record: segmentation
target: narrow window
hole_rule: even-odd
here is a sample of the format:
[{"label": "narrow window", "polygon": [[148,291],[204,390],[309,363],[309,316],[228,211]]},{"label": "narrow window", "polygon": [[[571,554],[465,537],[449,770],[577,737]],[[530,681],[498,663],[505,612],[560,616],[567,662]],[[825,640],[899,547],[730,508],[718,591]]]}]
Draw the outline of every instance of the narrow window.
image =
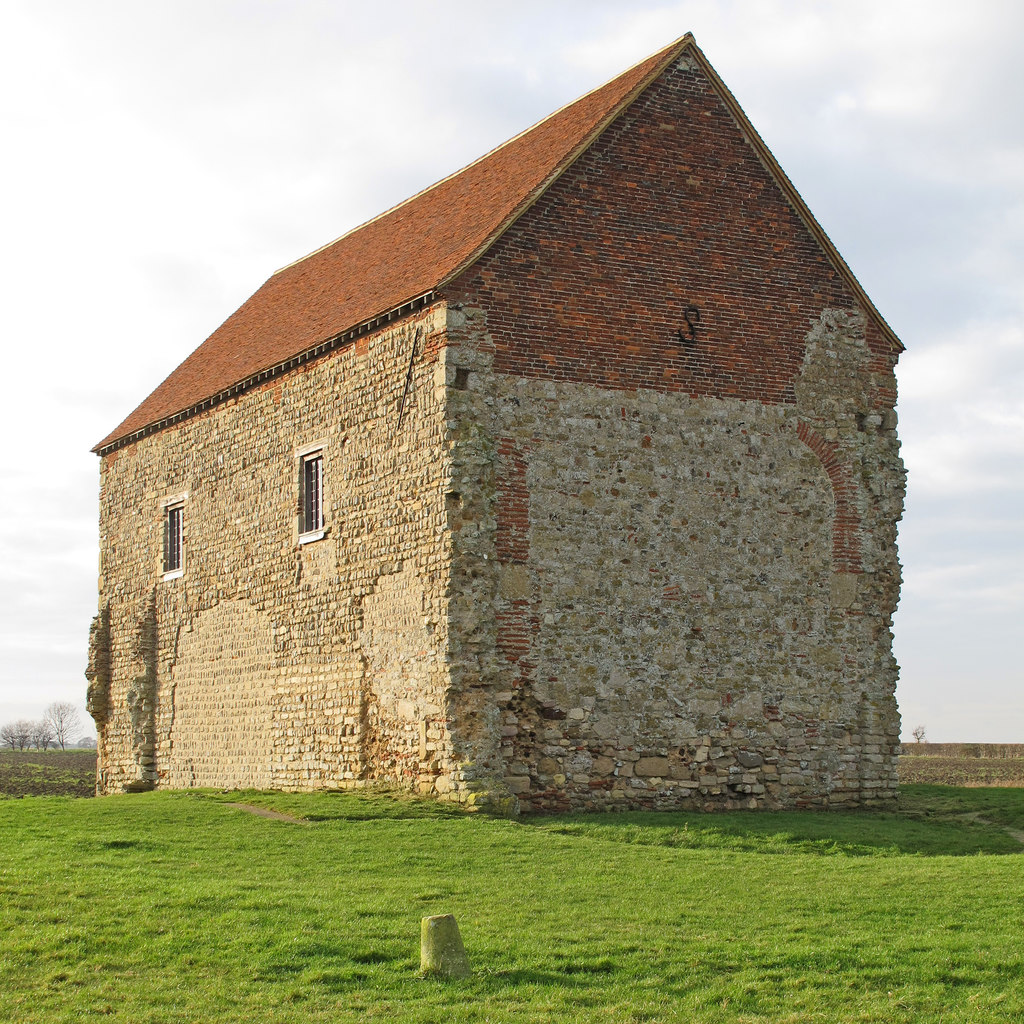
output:
[{"label": "narrow window", "polygon": [[301,534],[307,534],[322,531],[324,526],[323,509],[323,455],[321,450],[303,456],[301,467],[302,507]]},{"label": "narrow window", "polygon": [[165,510],[164,535],[164,574],[181,573],[183,569],[183,503],[179,502],[167,506]]}]

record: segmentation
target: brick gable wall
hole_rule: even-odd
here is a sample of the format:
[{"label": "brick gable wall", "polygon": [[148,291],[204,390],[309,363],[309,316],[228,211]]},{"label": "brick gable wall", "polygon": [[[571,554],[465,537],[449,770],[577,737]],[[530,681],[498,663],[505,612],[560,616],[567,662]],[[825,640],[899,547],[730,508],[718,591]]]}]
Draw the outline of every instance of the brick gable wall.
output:
[{"label": "brick gable wall", "polygon": [[[631,390],[638,388],[785,403],[794,402],[793,384],[803,360],[805,335],[825,307],[852,309],[853,295],[771,179],[730,114],[692,59],[685,56],[642,95],[482,260],[447,289],[451,299],[488,309],[497,372]],[[699,307],[698,345],[682,345],[677,332],[689,334],[684,311],[690,303]],[[890,356],[889,345],[876,328],[867,332],[872,352],[883,362]]]}]

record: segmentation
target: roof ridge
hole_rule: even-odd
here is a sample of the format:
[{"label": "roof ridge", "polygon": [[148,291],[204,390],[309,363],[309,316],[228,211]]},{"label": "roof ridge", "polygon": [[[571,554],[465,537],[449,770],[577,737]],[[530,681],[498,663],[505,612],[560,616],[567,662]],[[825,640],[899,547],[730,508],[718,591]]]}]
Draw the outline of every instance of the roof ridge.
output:
[{"label": "roof ridge", "polygon": [[[524,215],[611,125],[664,71],[667,66],[687,47],[697,47],[692,33],[687,32],[657,53],[636,62],[625,71],[549,115],[553,116],[630,73],[659,54],[663,56],[652,68],[593,128],[581,141],[562,158],[552,171],[481,244],[455,268],[439,281],[436,287],[443,287],[479,259],[520,217]],[[545,118],[526,131],[531,131],[549,119]]]},{"label": "roof ridge", "polygon": [[[388,216],[449,181],[456,178],[537,129],[569,108],[598,92],[618,79],[629,74],[654,56],[649,54],[586,92],[567,101],[558,108],[463,166],[378,214],[344,232],[332,240],[274,271],[271,278],[296,266],[330,248],[349,236]],[[677,54],[688,45],[695,45],[695,39],[690,31],[659,51],[667,56],[616,107],[610,116],[600,122],[600,126],[586,138],[585,144],[573,150],[571,156],[560,165],[560,171],[546,179],[536,194],[541,195],[608,126],[637,95],[652,81]],[[481,251],[486,250],[531,203],[509,220]]]}]

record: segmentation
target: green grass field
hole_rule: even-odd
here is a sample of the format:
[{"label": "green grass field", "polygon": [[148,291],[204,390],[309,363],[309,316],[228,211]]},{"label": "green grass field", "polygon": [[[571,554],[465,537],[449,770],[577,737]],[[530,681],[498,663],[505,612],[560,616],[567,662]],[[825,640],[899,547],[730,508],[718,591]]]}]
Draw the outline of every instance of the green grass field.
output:
[{"label": "green grass field", "polygon": [[[1024,1011],[1024,846],[1004,829],[1024,830],[1024,789],[907,788],[901,813],[646,814],[506,820],[467,815],[433,804],[368,795],[158,793],[84,800],[36,796],[0,802],[0,1019],[24,1022],[111,1019],[129,1022],[548,1021],[1020,1021]],[[418,946],[421,915],[455,912],[476,974],[467,982],[420,979]],[[230,804],[243,799],[304,819],[301,824],[258,817]]]}]

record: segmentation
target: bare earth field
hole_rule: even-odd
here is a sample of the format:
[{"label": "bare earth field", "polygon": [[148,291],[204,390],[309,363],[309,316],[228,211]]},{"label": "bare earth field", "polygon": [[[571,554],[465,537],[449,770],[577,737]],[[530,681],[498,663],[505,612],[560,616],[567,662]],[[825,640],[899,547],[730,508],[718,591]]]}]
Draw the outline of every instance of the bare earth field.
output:
[{"label": "bare earth field", "polygon": [[[916,784],[966,786],[999,786],[1024,787],[1024,745],[944,744],[921,743],[906,746],[900,760],[900,782],[907,785]],[[27,796],[93,796],[97,758],[94,750],[74,750],[20,751],[0,750],[0,799]]]},{"label": "bare earth field", "polygon": [[904,745],[899,764],[900,784],[919,784],[965,786],[1001,786],[1024,787],[1024,744],[964,744],[915,743]]},{"label": "bare earth field", "polygon": [[995,758],[964,758],[933,756],[909,757],[904,756],[900,758],[899,775],[901,784],[924,784],[969,787],[982,786],[986,787],[999,786],[1024,787],[1024,758],[1007,759]]},{"label": "bare earth field", "polygon": [[16,751],[6,750],[0,751],[0,799],[28,796],[64,796],[87,797],[94,795],[96,771],[96,750],[77,750]]}]

